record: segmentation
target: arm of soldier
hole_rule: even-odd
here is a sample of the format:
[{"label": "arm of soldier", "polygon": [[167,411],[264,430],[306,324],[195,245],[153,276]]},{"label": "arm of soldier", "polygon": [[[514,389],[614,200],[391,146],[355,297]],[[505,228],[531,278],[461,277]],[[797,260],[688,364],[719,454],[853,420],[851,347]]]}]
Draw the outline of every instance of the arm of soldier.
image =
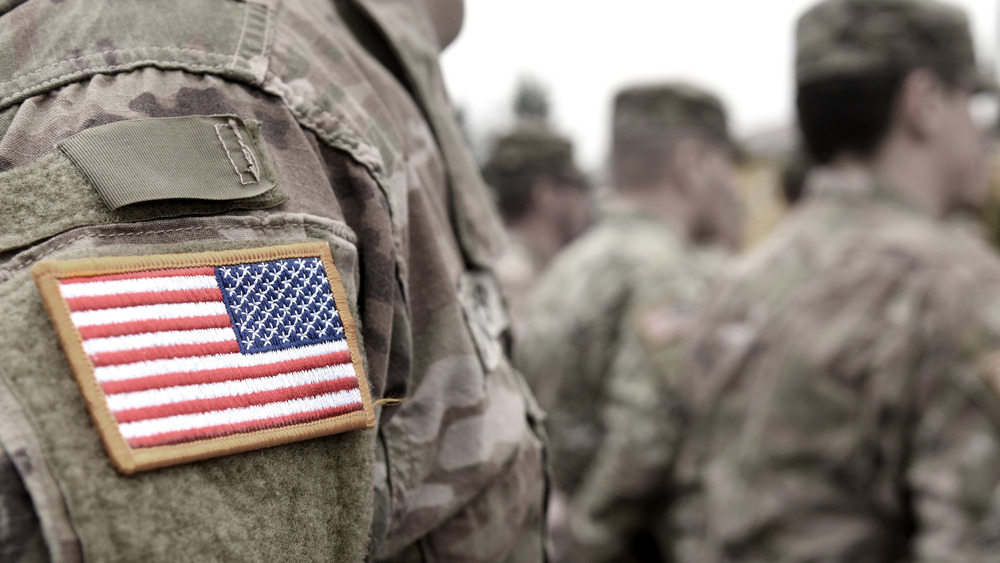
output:
[{"label": "arm of soldier", "polygon": [[670,471],[684,418],[672,381],[681,369],[683,338],[689,324],[689,316],[685,308],[669,305],[655,308],[636,307],[624,319],[622,332],[606,385],[605,400],[601,413],[608,434],[577,494],[569,501],[569,535],[579,560],[600,561],[616,560],[628,549],[630,541],[644,528],[659,529],[657,518],[665,503]]},{"label": "arm of soldier", "polygon": [[39,521],[23,482],[8,454],[0,448],[0,561],[18,561],[41,560],[46,558],[46,550]]},{"label": "arm of soldier", "polygon": [[949,365],[936,362],[938,377],[923,379],[920,392],[926,402],[918,400],[912,462],[908,471],[908,481],[911,487],[917,530],[913,544],[915,561],[984,561],[994,558],[1000,546],[1000,394],[1000,356],[993,356],[992,360],[964,370],[955,370],[956,364]]}]

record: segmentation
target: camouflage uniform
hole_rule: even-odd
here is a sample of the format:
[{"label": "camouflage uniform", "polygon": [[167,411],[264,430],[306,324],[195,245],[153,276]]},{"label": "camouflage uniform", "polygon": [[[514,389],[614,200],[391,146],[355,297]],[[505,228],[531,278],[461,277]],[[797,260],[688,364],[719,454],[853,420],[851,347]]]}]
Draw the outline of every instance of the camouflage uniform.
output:
[{"label": "camouflage uniform", "polygon": [[[682,541],[678,558],[693,561],[994,561],[1000,542],[1000,404],[995,353],[1000,346],[1000,262],[988,246],[964,225],[944,222],[905,198],[902,190],[878,181],[860,169],[819,168],[806,182],[806,198],[764,244],[747,257],[707,308],[692,340],[696,373],[686,394],[697,413],[679,464],[678,480],[703,494],[688,496],[675,511]],[[917,49],[906,37],[961,56],[941,55],[959,68],[974,69],[967,23],[957,11],[930,2],[824,2],[800,20],[799,77],[845,72],[874,58]],[[941,39],[942,32],[961,39],[956,45]],[[839,42],[868,44],[854,52]]]},{"label": "camouflage uniform", "polygon": [[[484,186],[465,149],[442,88],[435,32],[419,1],[249,2],[192,0],[180,2],[0,2],[0,9],[0,192],[0,302],[6,314],[0,330],[0,478],[2,507],[0,559],[31,560],[47,554],[52,560],[366,560],[540,560],[543,501],[543,447],[534,426],[539,413],[519,374],[510,367],[502,344],[507,322],[490,268],[499,254],[500,227]],[[354,312],[372,396],[406,399],[377,409],[377,427],[132,475],[120,476],[108,462],[27,269],[40,259],[154,254],[257,247],[299,241],[327,242]],[[178,163],[179,178],[161,178],[165,193],[125,184],[138,203],[112,209],[97,193],[102,186],[61,148],[84,131],[101,136],[111,124],[154,133],[163,120],[222,114],[243,121],[253,131],[274,188],[251,197],[225,197],[214,183],[183,176],[204,162]],[[129,148],[96,144],[86,159],[113,174],[125,168],[146,175],[164,162],[118,160]],[[193,186],[200,194],[177,199],[169,192]],[[168,156],[182,150],[183,136],[165,145]]]},{"label": "camouflage uniform", "polygon": [[546,265],[541,258],[532,252],[528,244],[516,233],[508,233],[508,243],[496,266],[497,277],[515,323],[517,318],[521,318],[520,312],[524,310],[526,299]]},{"label": "camouflage uniform", "polygon": [[[700,301],[727,262],[724,251],[694,245],[668,221],[624,199],[604,203],[594,224],[558,256],[538,282],[527,303],[525,333],[518,339],[514,362],[522,369],[548,415],[547,422],[557,511],[564,501],[567,520],[552,530],[555,558],[568,561],[607,561],[648,556],[634,543],[639,536],[668,544],[669,538],[659,536],[658,521],[668,495],[666,474],[671,466],[682,423],[676,406],[678,344],[686,334]],[[643,89],[640,99],[665,97],[675,103],[677,89],[672,86]],[[667,103],[655,107],[652,113],[677,126],[677,108]],[[632,111],[650,114],[649,105],[628,103],[621,121],[633,127]],[[703,121],[697,117],[693,123],[702,127]]]}]

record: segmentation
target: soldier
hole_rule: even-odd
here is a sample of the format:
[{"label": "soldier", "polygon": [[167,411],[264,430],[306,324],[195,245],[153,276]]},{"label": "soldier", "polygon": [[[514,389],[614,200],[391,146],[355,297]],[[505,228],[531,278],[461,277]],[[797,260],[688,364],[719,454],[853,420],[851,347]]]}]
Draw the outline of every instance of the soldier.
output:
[{"label": "soldier", "polygon": [[[720,267],[718,247],[734,248],[740,232],[732,148],[722,104],[711,94],[688,84],[670,83],[627,88],[614,101],[612,165],[616,197],[606,205],[596,223],[556,258],[530,297],[523,346],[515,356],[549,412],[548,426],[557,501],[552,507],[554,548],[557,561],[596,561],[656,557],[651,528],[663,498],[663,475],[671,463],[678,422],[674,417],[671,367],[675,344],[684,333],[703,294]],[[564,505],[567,522],[558,521]]]},{"label": "soldier", "polygon": [[558,252],[582,231],[588,222],[590,207],[590,192],[587,180],[574,164],[572,143],[554,132],[540,119],[522,119],[515,129],[497,140],[491,156],[484,168],[484,176],[496,192],[499,207],[509,235],[509,245],[497,265],[497,275],[511,309],[515,327],[521,317],[525,298],[543,269]]},{"label": "soldier", "polygon": [[972,95],[987,85],[977,72],[967,19],[962,10],[931,0],[824,0],[800,16],[796,32],[797,113],[806,149],[817,165],[806,181],[804,197],[770,239],[746,258],[706,309],[693,339],[696,376],[688,379],[696,417],[681,456],[679,481],[703,490],[683,500],[676,512],[683,542],[678,558],[693,561],[994,561],[1000,542],[1000,355],[1000,262],[984,241],[949,216],[978,208],[985,195],[981,140],[968,106]]},{"label": "soldier", "polygon": [[24,1],[0,7],[0,282],[4,322],[0,324],[0,560],[80,561],[542,560],[543,445],[535,426],[539,411],[503,348],[506,319],[492,271],[503,233],[485,187],[464,146],[444,92],[436,57],[460,26],[461,2],[391,0],[240,2],[219,0],[68,2]]}]

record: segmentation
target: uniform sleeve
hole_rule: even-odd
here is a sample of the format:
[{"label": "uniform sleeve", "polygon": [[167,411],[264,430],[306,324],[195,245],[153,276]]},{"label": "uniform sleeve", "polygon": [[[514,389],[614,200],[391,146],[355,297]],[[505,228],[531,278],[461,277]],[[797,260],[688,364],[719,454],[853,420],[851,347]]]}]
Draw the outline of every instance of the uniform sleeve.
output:
[{"label": "uniform sleeve", "polygon": [[44,559],[45,548],[38,519],[32,506],[30,497],[10,458],[4,450],[0,449],[0,521],[0,560],[14,562]]},{"label": "uniform sleeve", "polygon": [[937,276],[926,300],[928,311],[926,317],[934,320],[923,335],[922,356],[913,386],[915,424],[912,433],[912,460],[905,480],[912,490],[912,508],[917,524],[912,544],[915,561],[992,561],[1000,549],[1000,389],[1000,301],[993,297],[996,275],[995,268],[984,268],[970,276]]},{"label": "uniform sleeve", "polygon": [[624,318],[621,337],[608,376],[601,415],[607,434],[577,493],[570,499],[568,533],[572,554],[569,560],[614,561],[626,553],[642,549],[631,544],[640,532],[649,531],[656,535],[657,519],[667,501],[670,471],[684,419],[683,413],[672,383],[681,371],[682,336],[689,321],[682,309],[666,306],[652,309],[636,306]]},{"label": "uniform sleeve", "polygon": [[[915,560],[967,562],[992,560],[1000,548],[1000,399],[981,375],[997,377],[996,364],[989,368],[959,370],[952,368],[948,378],[938,377],[922,386],[921,393],[927,400],[918,412],[914,438],[913,460],[908,469],[907,481],[912,489],[913,509],[918,526],[913,545]],[[987,373],[975,373],[987,369]]]}]

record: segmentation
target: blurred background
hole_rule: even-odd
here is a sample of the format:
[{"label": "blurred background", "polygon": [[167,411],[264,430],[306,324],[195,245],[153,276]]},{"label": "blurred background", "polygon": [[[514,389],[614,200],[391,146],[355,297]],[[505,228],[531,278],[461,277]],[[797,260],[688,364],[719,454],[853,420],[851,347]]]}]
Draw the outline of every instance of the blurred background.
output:
[{"label": "blurred background", "polygon": [[[748,152],[740,171],[748,220],[746,240],[750,245],[766,233],[782,214],[784,205],[780,196],[783,160],[794,143],[792,60],[793,27],[798,16],[815,0],[617,0],[613,2],[582,2],[571,0],[466,0],[465,24],[460,37],[441,57],[446,83],[459,112],[468,140],[481,164],[485,160],[494,139],[514,124],[513,102],[520,82],[533,81],[548,93],[550,126],[574,141],[577,162],[599,186],[604,180],[612,95],[618,88],[640,82],[680,78],[700,84],[718,94],[726,104],[733,132]],[[1000,46],[1000,0],[949,0],[969,13],[980,63],[996,73]],[[993,183],[1000,194],[1000,180]]]}]

